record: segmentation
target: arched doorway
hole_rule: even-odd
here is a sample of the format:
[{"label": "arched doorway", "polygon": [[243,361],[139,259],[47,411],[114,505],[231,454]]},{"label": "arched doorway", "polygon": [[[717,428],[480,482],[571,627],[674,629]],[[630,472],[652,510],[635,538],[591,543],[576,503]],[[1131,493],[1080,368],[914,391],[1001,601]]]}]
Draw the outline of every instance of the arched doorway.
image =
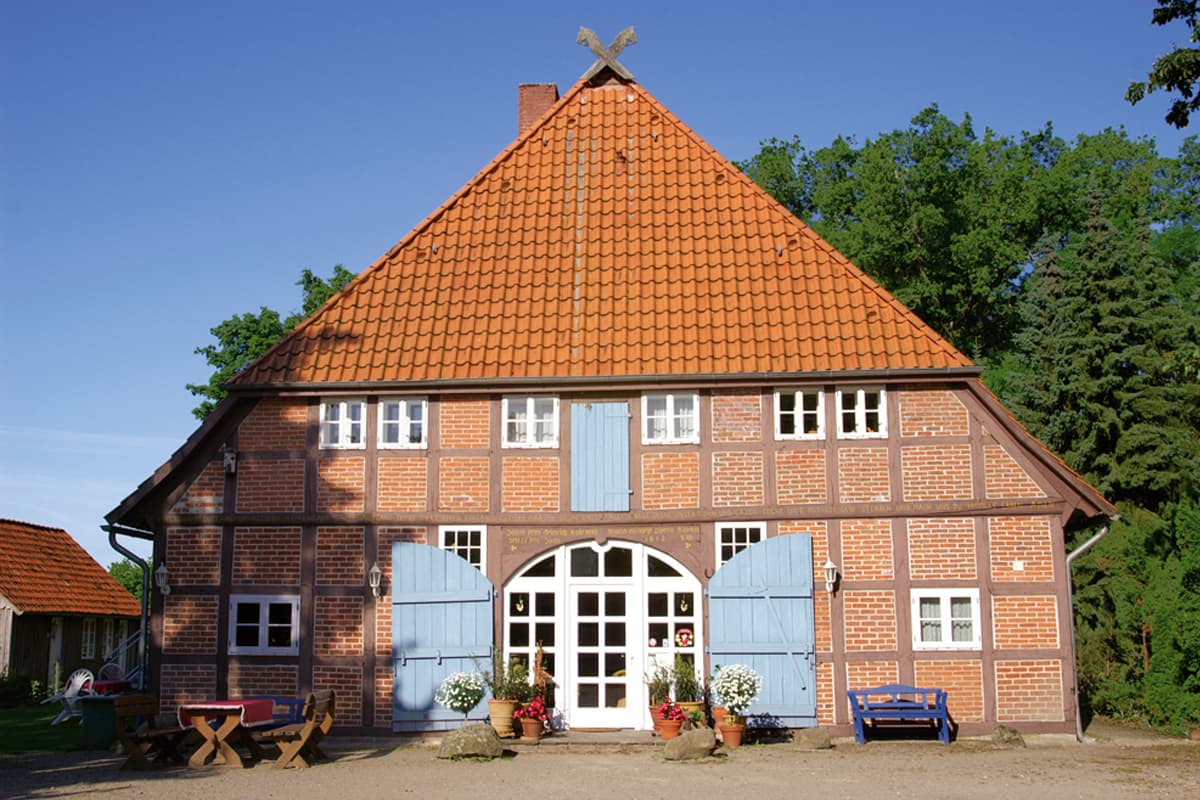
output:
[{"label": "arched doorway", "polygon": [[534,559],[504,587],[504,656],[533,664],[539,641],[544,653],[543,667],[554,677],[554,704],[563,714],[568,725],[575,728],[643,728],[651,726],[643,677],[657,665],[672,666],[677,655],[702,670],[703,641],[700,582],[672,557],[639,543],[611,540],[603,544],[588,542],[563,546]]}]

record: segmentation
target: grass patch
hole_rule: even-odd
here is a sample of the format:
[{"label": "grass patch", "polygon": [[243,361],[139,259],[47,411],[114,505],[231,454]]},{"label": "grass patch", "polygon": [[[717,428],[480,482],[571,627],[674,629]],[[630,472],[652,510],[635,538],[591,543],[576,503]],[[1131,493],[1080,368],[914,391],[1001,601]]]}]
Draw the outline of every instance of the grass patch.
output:
[{"label": "grass patch", "polygon": [[69,720],[57,726],[51,726],[51,722],[61,709],[61,704],[22,706],[12,708],[0,708],[0,754],[17,754],[78,751],[84,749],[83,729],[78,720]]}]

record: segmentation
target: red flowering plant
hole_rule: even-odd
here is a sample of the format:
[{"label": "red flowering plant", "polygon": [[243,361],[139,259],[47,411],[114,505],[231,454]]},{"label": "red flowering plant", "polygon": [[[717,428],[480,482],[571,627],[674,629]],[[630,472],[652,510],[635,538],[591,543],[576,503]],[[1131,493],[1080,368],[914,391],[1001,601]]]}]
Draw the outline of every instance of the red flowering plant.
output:
[{"label": "red flowering plant", "polygon": [[515,719],[533,719],[545,723],[549,717],[543,700],[541,696],[535,696],[533,700],[516,709],[514,716]]},{"label": "red flowering plant", "polygon": [[669,721],[683,721],[685,717],[683,710],[669,697],[657,707],[656,712],[659,719]]}]

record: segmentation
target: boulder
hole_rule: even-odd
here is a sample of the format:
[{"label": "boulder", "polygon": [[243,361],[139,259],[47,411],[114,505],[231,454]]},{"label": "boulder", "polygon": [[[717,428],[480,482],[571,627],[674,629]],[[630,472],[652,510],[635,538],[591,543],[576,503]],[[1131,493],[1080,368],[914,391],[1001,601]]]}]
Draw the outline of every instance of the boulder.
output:
[{"label": "boulder", "polygon": [[438,758],[446,759],[467,758],[496,758],[502,756],[504,749],[502,741],[492,726],[484,723],[474,723],[450,732],[444,738],[438,752]]},{"label": "boulder", "polygon": [[833,748],[832,738],[827,730],[823,728],[804,728],[793,732],[792,744],[794,749],[801,750],[821,750]]},{"label": "boulder", "polygon": [[992,732],[991,738],[994,745],[1013,748],[1026,746],[1024,739],[1020,732],[1011,727],[1003,725],[998,725]]},{"label": "boulder", "polygon": [[666,742],[664,756],[665,760],[695,760],[709,757],[716,748],[716,740],[714,732],[710,728],[704,727],[685,731],[677,737]]}]

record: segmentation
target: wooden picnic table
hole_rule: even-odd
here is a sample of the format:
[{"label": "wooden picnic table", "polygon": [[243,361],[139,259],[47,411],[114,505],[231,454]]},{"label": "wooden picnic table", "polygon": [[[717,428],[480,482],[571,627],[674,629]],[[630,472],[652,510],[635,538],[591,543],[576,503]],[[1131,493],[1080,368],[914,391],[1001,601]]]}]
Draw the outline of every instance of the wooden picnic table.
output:
[{"label": "wooden picnic table", "polygon": [[270,697],[220,700],[181,704],[178,709],[180,727],[193,727],[202,736],[202,742],[188,760],[189,767],[198,768],[208,765],[231,767],[244,767],[246,763],[236,747],[246,748],[250,762],[261,760],[263,756],[262,747],[255,741],[251,729],[273,724],[273,703]]}]

